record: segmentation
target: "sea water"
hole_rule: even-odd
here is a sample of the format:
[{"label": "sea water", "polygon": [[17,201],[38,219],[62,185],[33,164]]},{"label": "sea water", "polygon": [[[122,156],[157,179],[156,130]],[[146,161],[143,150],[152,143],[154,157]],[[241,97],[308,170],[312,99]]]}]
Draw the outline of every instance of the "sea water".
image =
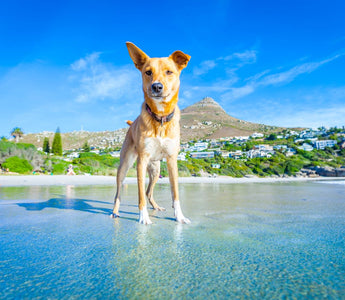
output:
[{"label": "sea water", "polygon": [[121,218],[109,219],[115,186],[56,186],[0,187],[0,299],[214,299],[290,299],[319,298],[336,299],[345,298],[345,182],[317,182],[226,184],[180,184],[180,197],[184,214],[193,221],[190,225],[177,224],[174,220],[169,184],[157,184],[154,195],[157,203],[167,208],[165,212],[149,211],[153,225],[138,225],[137,185],[125,185],[120,210]]}]

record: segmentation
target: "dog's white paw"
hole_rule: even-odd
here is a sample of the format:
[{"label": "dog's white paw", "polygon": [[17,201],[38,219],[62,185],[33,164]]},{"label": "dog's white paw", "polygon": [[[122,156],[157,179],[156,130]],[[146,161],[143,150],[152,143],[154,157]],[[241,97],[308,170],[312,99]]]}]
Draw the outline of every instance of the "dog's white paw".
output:
[{"label": "dog's white paw", "polygon": [[190,224],[191,222],[190,220],[182,215],[183,216],[177,217],[176,216],[176,221],[183,224]]},{"label": "dog's white paw", "polygon": [[185,224],[190,224],[191,222],[188,218],[184,217],[183,213],[182,212],[179,201],[174,201],[174,214],[177,222]]},{"label": "dog's white paw", "polygon": [[154,208],[154,210],[161,211],[165,211],[167,210],[163,207],[158,206]]},{"label": "dog's white paw", "polygon": [[148,210],[147,212],[147,208],[146,206],[141,210],[139,210],[139,223],[142,224],[147,225],[152,224],[152,222],[149,217]]}]

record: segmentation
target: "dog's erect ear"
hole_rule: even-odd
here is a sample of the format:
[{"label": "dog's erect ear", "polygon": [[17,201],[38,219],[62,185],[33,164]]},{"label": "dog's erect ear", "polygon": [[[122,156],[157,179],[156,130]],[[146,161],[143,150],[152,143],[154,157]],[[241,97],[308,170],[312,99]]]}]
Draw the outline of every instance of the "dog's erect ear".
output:
[{"label": "dog's erect ear", "polygon": [[136,67],[137,68],[141,71],[143,66],[145,63],[149,58],[144,52],[132,43],[130,42],[126,42],[126,43],[130,56],[134,63]]},{"label": "dog's erect ear", "polygon": [[191,57],[192,56],[190,56],[186,54],[181,51],[178,50],[176,51],[170,55],[170,58],[174,61],[178,68],[180,70],[184,69],[187,65]]}]

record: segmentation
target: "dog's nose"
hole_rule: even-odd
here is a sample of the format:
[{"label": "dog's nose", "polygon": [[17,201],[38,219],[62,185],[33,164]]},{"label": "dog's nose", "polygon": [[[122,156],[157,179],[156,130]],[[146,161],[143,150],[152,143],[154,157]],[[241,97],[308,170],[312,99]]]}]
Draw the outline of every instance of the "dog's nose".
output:
[{"label": "dog's nose", "polygon": [[162,93],[163,91],[163,85],[161,83],[157,82],[155,83],[153,83],[151,88],[152,88],[153,93],[158,94]]}]

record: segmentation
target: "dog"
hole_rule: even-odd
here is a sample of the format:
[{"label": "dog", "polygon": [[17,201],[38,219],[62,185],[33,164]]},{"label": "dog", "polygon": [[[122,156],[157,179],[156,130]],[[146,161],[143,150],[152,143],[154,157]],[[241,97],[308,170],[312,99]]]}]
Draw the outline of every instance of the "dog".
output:
[{"label": "dog", "polygon": [[[127,41],[126,45],[135,66],[142,74],[142,87],[144,94],[144,101],[141,108],[141,113],[134,122],[128,121],[127,123],[130,127],[126,135],[120,154],[120,164],[117,173],[117,186],[113,211],[110,217],[119,218],[120,194],[123,181],[129,169],[137,159],[137,170],[139,218],[139,224],[152,224],[147,210],[146,197],[154,209],[160,211],[165,210],[156,203],[153,197],[153,190],[160,173],[160,160],[166,158],[169,176],[175,218],[177,222],[189,224],[190,220],[183,215],[179,201],[177,157],[179,152],[180,142],[180,111],[177,105],[180,82],[179,78],[182,70],[186,67],[191,57],[181,51],[175,51],[169,57],[157,58],[151,58],[135,45]],[[149,175],[149,183],[145,193],[145,178],[147,170]]]}]

